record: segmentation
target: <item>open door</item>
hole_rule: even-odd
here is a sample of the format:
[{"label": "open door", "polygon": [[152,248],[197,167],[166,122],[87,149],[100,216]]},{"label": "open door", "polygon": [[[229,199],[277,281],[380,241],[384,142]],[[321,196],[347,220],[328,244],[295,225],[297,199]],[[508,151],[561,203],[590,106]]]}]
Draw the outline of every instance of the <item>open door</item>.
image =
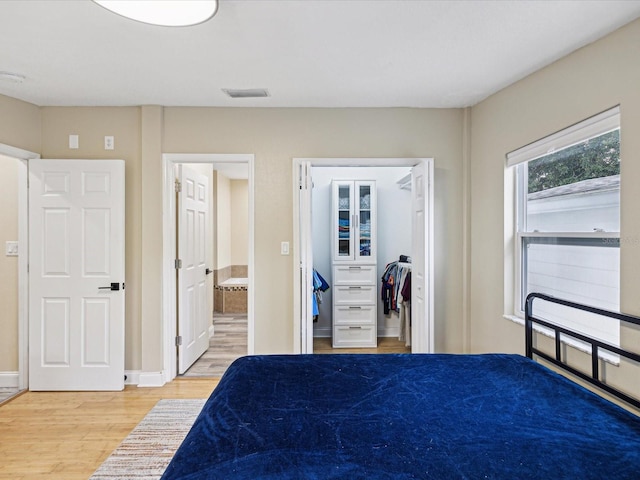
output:
[{"label": "open door", "polygon": [[301,336],[302,342],[301,349],[301,353],[313,354],[313,305],[312,301],[313,289],[313,260],[312,237],[312,191],[311,166],[309,161],[300,163],[299,175],[300,185],[299,194],[300,216],[300,240],[301,256],[300,260],[301,290],[301,307],[302,321]]},{"label": "open door", "polygon": [[125,233],[124,208],[124,160],[29,160],[29,390],[122,390],[124,386]]},{"label": "open door", "polygon": [[206,266],[207,232],[209,217],[209,181],[208,177],[185,165],[179,165],[178,222],[178,333],[177,343],[178,349],[178,373],[182,374],[209,348],[209,326],[211,322],[211,310],[208,306],[207,283],[208,270]]},{"label": "open door", "polygon": [[431,245],[429,237],[430,227],[430,222],[428,205],[429,191],[429,172],[425,163],[419,163],[413,167],[411,172],[412,180],[412,260],[411,287],[412,353],[432,353],[434,349],[433,326],[433,316],[428,310],[431,296],[429,292],[429,265],[427,260],[431,257],[428,252]]}]

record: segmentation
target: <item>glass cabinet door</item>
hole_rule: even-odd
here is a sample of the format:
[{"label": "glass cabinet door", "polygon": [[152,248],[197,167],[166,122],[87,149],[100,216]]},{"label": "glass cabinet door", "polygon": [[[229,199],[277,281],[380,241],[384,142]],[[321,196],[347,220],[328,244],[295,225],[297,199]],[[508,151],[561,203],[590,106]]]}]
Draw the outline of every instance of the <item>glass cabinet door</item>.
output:
[{"label": "glass cabinet door", "polygon": [[358,255],[361,257],[372,257],[372,189],[370,184],[359,184],[358,187],[357,199],[358,217],[359,222],[358,227],[358,237],[359,241],[358,250],[359,248]]},{"label": "glass cabinet door", "polygon": [[337,254],[338,258],[348,258],[352,256],[353,240],[352,223],[351,184],[339,184],[337,191],[337,196],[338,230],[337,234],[338,238],[336,255]]}]

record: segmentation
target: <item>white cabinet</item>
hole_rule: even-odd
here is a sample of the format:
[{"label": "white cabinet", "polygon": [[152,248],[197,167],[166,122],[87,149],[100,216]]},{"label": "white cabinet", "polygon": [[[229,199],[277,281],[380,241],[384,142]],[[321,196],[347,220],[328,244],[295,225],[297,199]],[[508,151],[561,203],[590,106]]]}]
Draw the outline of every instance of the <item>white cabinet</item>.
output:
[{"label": "white cabinet", "polygon": [[374,181],[363,181],[337,180],[332,182],[332,216],[333,304],[333,347],[375,347],[377,343],[377,302],[378,290],[376,256],[376,194]]},{"label": "white cabinet", "polygon": [[375,262],[376,254],[376,217],[375,212],[376,202],[375,181],[352,181],[332,181],[333,215],[333,230],[332,234],[333,256],[333,262]]}]

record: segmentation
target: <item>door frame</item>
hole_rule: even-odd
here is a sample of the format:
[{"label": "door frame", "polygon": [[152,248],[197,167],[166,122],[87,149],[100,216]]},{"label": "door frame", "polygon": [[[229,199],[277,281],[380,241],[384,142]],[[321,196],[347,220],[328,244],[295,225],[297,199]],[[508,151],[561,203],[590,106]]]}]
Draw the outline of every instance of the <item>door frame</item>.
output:
[{"label": "door frame", "polygon": [[163,370],[165,374],[165,383],[173,380],[177,375],[177,350],[175,346],[176,328],[176,291],[177,285],[174,264],[176,245],[175,230],[176,226],[175,173],[175,165],[185,163],[246,163],[248,167],[248,244],[249,248],[248,257],[248,295],[247,302],[248,310],[247,315],[248,323],[247,354],[251,355],[254,351],[254,296],[255,292],[254,281],[255,277],[254,258],[254,217],[254,154],[173,154],[163,154],[163,269],[162,294]]},{"label": "door frame", "polygon": [[28,254],[29,250],[28,237],[28,161],[32,159],[40,159],[40,154],[4,144],[0,144],[0,154],[19,160],[18,177],[18,249],[19,253],[18,262],[18,387],[21,391],[29,387],[28,377],[29,365],[28,361],[29,351],[28,345],[29,335],[28,322],[29,318],[28,305],[29,296],[28,287]]},{"label": "door frame", "polygon": [[300,239],[301,223],[310,217],[310,205],[302,200],[300,193],[301,185],[300,171],[303,166],[316,167],[410,167],[423,163],[429,179],[426,209],[428,213],[427,231],[425,237],[426,248],[427,284],[426,300],[428,304],[426,311],[426,327],[423,331],[428,332],[428,344],[423,346],[421,339],[417,345],[417,352],[433,353],[434,349],[434,324],[435,320],[434,299],[434,219],[434,158],[293,158],[293,185],[293,291],[294,311],[293,339],[294,353],[312,353],[306,351],[309,340],[308,335],[313,335],[312,329],[310,333],[305,325],[306,318],[303,311],[305,304],[302,298],[302,285],[301,276],[302,262],[307,256],[305,249],[311,247],[311,240],[304,246]]}]

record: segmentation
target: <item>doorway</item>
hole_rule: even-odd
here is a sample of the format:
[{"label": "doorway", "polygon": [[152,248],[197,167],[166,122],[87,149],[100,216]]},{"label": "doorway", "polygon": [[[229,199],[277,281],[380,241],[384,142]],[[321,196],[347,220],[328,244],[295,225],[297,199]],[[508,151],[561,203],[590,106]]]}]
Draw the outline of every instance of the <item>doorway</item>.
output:
[{"label": "doorway", "polygon": [[[389,182],[384,177],[391,174],[401,177],[393,181],[398,190],[409,188],[409,198],[400,200],[402,193],[388,191],[386,201],[402,201],[406,216],[403,228],[406,241],[390,247],[391,239],[386,241],[389,248],[380,249],[378,260],[378,278],[388,262],[396,260],[391,252],[397,251],[414,259],[413,265],[414,287],[422,290],[413,296],[411,312],[412,352],[433,352],[433,190],[431,180],[433,176],[433,159],[294,159],[294,177],[296,181],[294,197],[294,227],[297,234],[294,240],[295,287],[297,292],[294,296],[295,308],[300,320],[295,333],[300,340],[299,345],[301,353],[312,353],[314,332],[316,336],[325,337],[331,334],[332,309],[330,304],[321,306],[317,324],[312,323],[312,303],[308,297],[313,288],[312,269],[320,264],[331,279],[331,265],[329,249],[330,236],[326,237],[325,245],[318,245],[319,237],[313,231],[317,216],[331,217],[329,195],[315,194],[317,189],[327,190],[327,174],[335,179],[374,177],[378,175],[387,189]],[[379,301],[377,335],[387,338],[398,333],[398,320],[391,315],[385,318]],[[378,231],[383,237],[389,233],[382,223],[378,221]],[[399,225],[386,225],[395,231]],[[327,219],[327,227],[314,230],[331,229]],[[320,199],[321,207],[315,204]]]},{"label": "doorway", "polygon": [[19,268],[18,230],[19,223],[18,216],[19,199],[18,194],[20,160],[12,157],[0,155],[0,244],[4,249],[4,253],[0,258],[0,275],[2,279],[0,286],[0,296],[3,300],[3,308],[0,314],[0,324],[3,334],[0,338],[0,352],[4,352],[0,357],[0,403],[16,395],[20,390],[18,385],[19,369],[18,363],[19,341],[18,333],[19,325],[19,318],[18,311],[19,301],[18,280]]},{"label": "doorway", "polygon": [[[254,156],[250,154],[164,154],[163,158],[164,168],[164,209],[165,215],[163,220],[164,244],[163,297],[164,363],[166,375],[165,381],[169,381],[178,375],[177,367],[178,353],[175,345],[177,333],[176,311],[177,307],[176,289],[177,285],[174,264],[176,248],[176,196],[175,192],[176,166],[182,164],[198,164],[212,170],[212,183],[222,178],[241,177],[245,179],[245,189],[247,218],[245,235],[248,246],[246,250],[244,275],[246,303],[245,323],[246,348],[242,354],[251,354],[253,350],[253,321],[253,285],[254,257],[253,166]],[[210,294],[214,297],[214,287],[227,273],[226,267],[225,260],[217,258],[218,252],[213,252]],[[213,338],[216,338],[215,321],[211,326]],[[216,299],[212,297],[213,311],[217,308]],[[232,273],[229,267],[228,275],[226,279],[230,279]],[[214,213],[211,224],[217,221]]]},{"label": "doorway", "polygon": [[18,252],[17,263],[17,337],[13,337],[15,342],[14,346],[17,353],[17,372],[14,363],[6,381],[12,387],[16,386],[18,390],[26,390],[29,386],[28,372],[29,368],[28,357],[29,353],[28,342],[28,224],[28,160],[41,158],[39,154],[4,144],[0,145],[0,161],[8,159],[12,162],[17,162],[17,192],[17,248]]}]

